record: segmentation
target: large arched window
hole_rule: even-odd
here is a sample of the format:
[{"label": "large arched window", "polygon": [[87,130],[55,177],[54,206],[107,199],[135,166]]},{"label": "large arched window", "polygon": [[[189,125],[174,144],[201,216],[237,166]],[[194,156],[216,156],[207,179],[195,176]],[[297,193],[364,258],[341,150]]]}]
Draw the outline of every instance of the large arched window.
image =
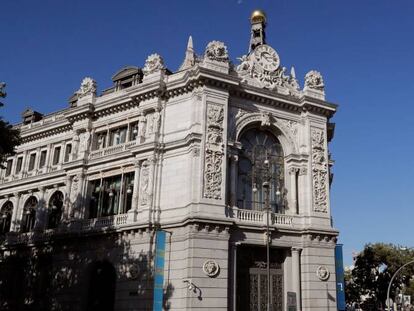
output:
[{"label": "large arched window", "polygon": [[38,205],[38,201],[36,197],[34,196],[30,196],[26,201],[24,206],[21,227],[21,231],[23,232],[27,232],[31,231],[34,227],[36,218],[36,209]]},{"label": "large arched window", "polygon": [[285,208],[284,199],[285,188],[284,187],[284,157],[282,148],[278,139],[269,131],[254,128],[246,130],[241,136],[240,141],[242,147],[239,153],[237,189],[237,206],[242,209],[263,210],[265,207],[265,189],[263,186],[269,186],[269,203],[272,211],[278,213],[284,213]]},{"label": "large arched window", "polygon": [[13,210],[13,205],[11,201],[7,201],[2,207],[0,211],[0,234],[4,234],[10,231],[12,214]]},{"label": "large arched window", "polygon": [[48,208],[48,219],[47,228],[50,229],[56,228],[58,226],[62,216],[63,208],[63,201],[64,197],[62,192],[60,191],[56,191],[51,197],[49,201]]}]

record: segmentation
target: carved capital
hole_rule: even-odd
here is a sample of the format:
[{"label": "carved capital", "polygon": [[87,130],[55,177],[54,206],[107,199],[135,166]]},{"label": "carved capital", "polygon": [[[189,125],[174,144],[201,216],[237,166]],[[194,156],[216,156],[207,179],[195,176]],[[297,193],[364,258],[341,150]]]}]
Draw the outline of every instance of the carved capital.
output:
[{"label": "carved capital", "polygon": [[289,175],[294,175],[300,170],[296,167],[291,167],[288,169]]},{"label": "carved capital", "polygon": [[307,175],[308,169],[305,167],[303,167],[299,169],[299,175]]}]

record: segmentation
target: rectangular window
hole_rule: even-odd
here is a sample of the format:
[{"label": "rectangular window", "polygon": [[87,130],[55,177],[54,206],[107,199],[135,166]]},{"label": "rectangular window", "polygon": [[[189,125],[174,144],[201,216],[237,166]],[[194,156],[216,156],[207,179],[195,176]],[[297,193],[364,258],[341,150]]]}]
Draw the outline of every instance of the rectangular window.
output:
[{"label": "rectangular window", "polygon": [[96,144],[96,149],[101,149],[105,148],[106,144],[106,132],[102,133],[98,133],[97,135]]},{"label": "rectangular window", "polygon": [[72,146],[71,144],[67,144],[66,147],[65,151],[65,155],[64,162],[68,162],[69,160],[70,155],[72,151]]},{"label": "rectangular window", "polygon": [[129,141],[133,141],[136,140],[138,132],[138,123],[132,123],[131,125],[130,123],[130,128]]},{"label": "rectangular window", "polygon": [[21,172],[22,168],[23,157],[18,157],[17,160],[16,168],[15,172],[16,174]]},{"label": "rectangular window", "polygon": [[127,126],[122,128],[119,128],[111,131],[110,134],[110,145],[112,146],[120,144],[125,143],[126,139]]},{"label": "rectangular window", "polygon": [[53,159],[53,163],[51,164],[56,165],[59,163],[60,159],[60,155],[61,147],[59,146],[60,147],[55,147],[54,152]]},{"label": "rectangular window", "polygon": [[134,173],[133,172],[91,181],[89,185],[91,193],[91,199],[89,209],[89,218],[101,217],[115,215],[121,213],[126,213],[131,208],[133,187]]},{"label": "rectangular window", "polygon": [[12,168],[13,160],[9,159],[11,160],[7,160],[6,171],[5,176],[9,176],[11,173]]},{"label": "rectangular window", "polygon": [[29,162],[29,166],[28,170],[31,171],[33,170],[35,165],[36,155],[37,154],[34,153],[30,154]]},{"label": "rectangular window", "polygon": [[44,151],[41,151],[40,157],[39,168],[41,168],[45,166],[46,162],[46,160],[47,150],[42,150]]}]

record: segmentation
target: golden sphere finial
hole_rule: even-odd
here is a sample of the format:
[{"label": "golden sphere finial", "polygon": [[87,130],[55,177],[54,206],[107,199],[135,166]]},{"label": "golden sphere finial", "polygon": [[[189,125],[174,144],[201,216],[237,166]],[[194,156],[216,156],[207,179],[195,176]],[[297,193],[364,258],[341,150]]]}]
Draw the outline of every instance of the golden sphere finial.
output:
[{"label": "golden sphere finial", "polygon": [[252,24],[253,23],[257,23],[261,22],[262,23],[266,23],[266,15],[264,11],[258,9],[258,10],[253,11],[250,18]]}]

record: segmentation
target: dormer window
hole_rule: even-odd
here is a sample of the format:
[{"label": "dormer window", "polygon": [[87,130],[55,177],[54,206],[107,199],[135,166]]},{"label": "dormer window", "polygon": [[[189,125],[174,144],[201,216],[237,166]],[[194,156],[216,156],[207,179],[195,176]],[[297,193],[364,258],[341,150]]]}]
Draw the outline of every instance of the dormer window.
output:
[{"label": "dormer window", "polygon": [[139,84],[142,80],[143,75],[141,69],[137,67],[131,66],[127,66],[118,71],[112,78],[114,85],[115,91],[128,88],[135,85]]}]

